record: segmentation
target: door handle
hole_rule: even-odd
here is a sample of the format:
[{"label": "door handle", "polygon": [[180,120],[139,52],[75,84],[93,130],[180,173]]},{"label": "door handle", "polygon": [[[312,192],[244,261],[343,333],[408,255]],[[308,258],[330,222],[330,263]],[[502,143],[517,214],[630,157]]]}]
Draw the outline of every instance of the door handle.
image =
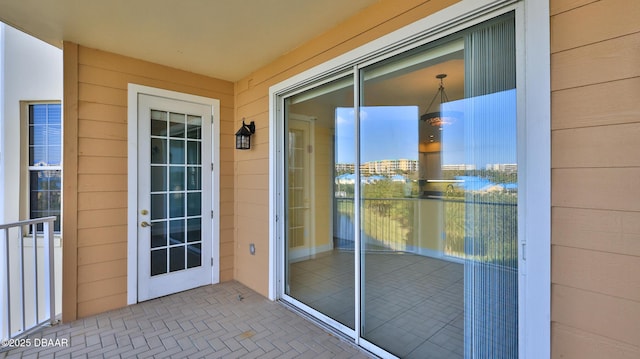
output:
[{"label": "door handle", "polygon": [[152,224],[145,221],[144,221],[140,223],[141,227],[148,227],[152,226]]}]

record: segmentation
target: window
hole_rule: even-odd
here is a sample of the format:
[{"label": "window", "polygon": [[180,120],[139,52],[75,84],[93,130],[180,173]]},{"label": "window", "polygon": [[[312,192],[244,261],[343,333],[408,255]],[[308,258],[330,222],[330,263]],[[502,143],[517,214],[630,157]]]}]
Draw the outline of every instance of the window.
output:
[{"label": "window", "polygon": [[[26,188],[27,204],[27,213],[29,218],[37,218],[51,216],[56,216],[57,218],[54,224],[54,232],[60,233],[61,194],[62,188],[61,184],[62,174],[61,160],[62,156],[61,115],[61,105],[57,103],[30,103],[24,108],[28,119],[27,123],[28,129],[28,151]],[[37,231],[43,230],[42,225],[38,226]]]}]

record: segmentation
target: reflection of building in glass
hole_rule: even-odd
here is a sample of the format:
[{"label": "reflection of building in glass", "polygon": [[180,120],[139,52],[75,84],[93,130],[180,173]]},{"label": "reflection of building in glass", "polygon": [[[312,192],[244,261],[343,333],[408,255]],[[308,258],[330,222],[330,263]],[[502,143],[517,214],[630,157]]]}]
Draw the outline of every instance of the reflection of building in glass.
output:
[{"label": "reflection of building in glass", "polygon": [[354,173],[354,171],[355,165],[352,163],[336,163],[335,166],[335,171],[339,173]]},{"label": "reflection of building in glass", "polygon": [[445,171],[469,171],[476,170],[476,166],[472,164],[454,164],[450,165],[442,165],[442,170]]},{"label": "reflection of building in glass", "polygon": [[[360,170],[363,175],[386,175],[390,176],[395,174],[402,173],[417,172],[419,169],[419,160],[399,159],[391,159],[389,160],[382,160],[366,162],[360,165]],[[355,165],[352,163],[337,163],[334,170],[338,173],[354,173]]]},{"label": "reflection of building in glass", "polygon": [[372,161],[364,163],[360,166],[361,172],[364,174],[373,174],[392,175],[397,173],[401,173],[414,172],[418,171],[419,165],[419,160],[399,159],[391,159],[389,160],[384,160]]},{"label": "reflection of building in glass", "polygon": [[486,166],[486,170],[500,171],[503,172],[517,172],[517,164],[487,164]]}]

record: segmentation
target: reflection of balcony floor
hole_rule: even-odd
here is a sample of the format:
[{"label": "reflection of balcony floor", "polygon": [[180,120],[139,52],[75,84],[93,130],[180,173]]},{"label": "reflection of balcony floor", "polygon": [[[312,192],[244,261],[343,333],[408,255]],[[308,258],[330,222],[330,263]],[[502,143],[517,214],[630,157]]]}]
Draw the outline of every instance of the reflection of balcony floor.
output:
[{"label": "reflection of balcony floor", "polygon": [[[464,269],[462,264],[412,254],[377,253],[364,255],[364,261],[364,338],[398,356],[412,358],[462,358],[464,349]],[[312,259],[291,264],[290,282],[291,295],[332,318],[352,328],[354,324],[354,252],[336,250]]]}]

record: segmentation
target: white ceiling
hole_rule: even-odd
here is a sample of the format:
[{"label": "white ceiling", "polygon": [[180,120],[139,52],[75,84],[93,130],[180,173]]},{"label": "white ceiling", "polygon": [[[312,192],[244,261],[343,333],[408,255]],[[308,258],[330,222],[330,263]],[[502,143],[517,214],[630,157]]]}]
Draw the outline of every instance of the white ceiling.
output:
[{"label": "white ceiling", "polygon": [[331,28],[379,0],[44,0],[0,0],[0,20],[57,47],[62,47],[62,41],[69,41],[89,47],[116,53],[230,81],[238,80]]}]

